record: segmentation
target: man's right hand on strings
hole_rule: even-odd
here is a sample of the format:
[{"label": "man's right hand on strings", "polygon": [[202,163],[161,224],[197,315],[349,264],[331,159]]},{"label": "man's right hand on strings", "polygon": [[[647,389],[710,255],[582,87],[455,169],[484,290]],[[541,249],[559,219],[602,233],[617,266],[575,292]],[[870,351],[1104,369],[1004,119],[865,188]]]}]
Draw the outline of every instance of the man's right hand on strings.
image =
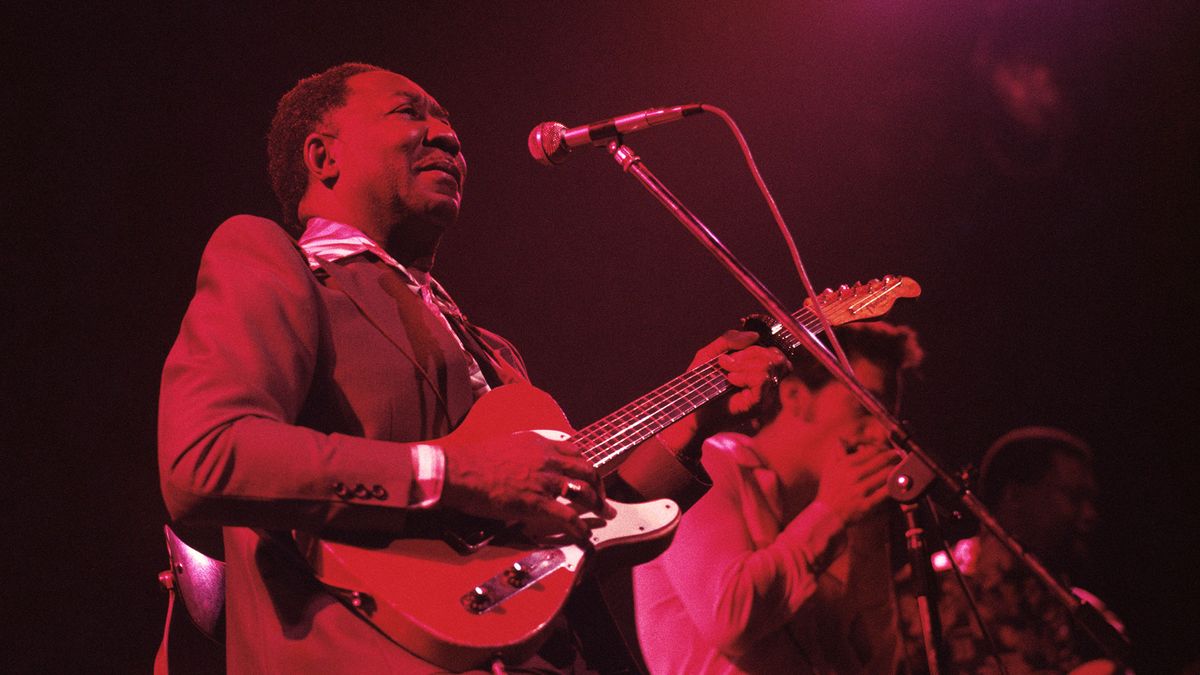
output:
[{"label": "man's right hand on strings", "polygon": [[567,441],[551,440],[533,431],[523,431],[465,443],[443,444],[446,459],[444,484],[441,501],[443,506],[472,515],[524,522],[527,531],[539,533],[564,533],[575,539],[585,539],[590,531],[580,516],[588,511],[603,515],[607,512],[601,480],[592,466],[580,456],[578,447]]}]

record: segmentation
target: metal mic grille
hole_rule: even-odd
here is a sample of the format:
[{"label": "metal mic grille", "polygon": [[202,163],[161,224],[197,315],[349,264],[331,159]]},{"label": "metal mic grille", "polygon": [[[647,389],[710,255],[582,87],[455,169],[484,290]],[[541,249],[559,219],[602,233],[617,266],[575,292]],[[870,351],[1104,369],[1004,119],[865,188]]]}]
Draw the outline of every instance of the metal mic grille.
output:
[{"label": "metal mic grille", "polygon": [[528,138],[528,146],[530,153],[535,160],[547,165],[559,164],[564,160],[569,150],[563,143],[563,134],[566,128],[563,124],[555,122],[547,122],[538,125],[531,132]]}]

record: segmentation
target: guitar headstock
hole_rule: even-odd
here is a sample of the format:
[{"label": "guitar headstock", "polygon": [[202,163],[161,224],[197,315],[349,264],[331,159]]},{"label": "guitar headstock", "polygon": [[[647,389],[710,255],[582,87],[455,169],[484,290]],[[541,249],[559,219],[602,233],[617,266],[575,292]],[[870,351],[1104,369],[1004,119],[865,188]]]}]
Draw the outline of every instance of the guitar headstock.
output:
[{"label": "guitar headstock", "polygon": [[[888,275],[880,279],[873,279],[867,282],[857,282],[853,286],[843,285],[836,290],[827,289],[818,295],[818,300],[831,325],[837,325],[879,317],[887,313],[898,298],[914,298],[920,296],[921,288],[916,281],[908,277]],[[812,308],[812,298],[805,300],[805,308]]]}]

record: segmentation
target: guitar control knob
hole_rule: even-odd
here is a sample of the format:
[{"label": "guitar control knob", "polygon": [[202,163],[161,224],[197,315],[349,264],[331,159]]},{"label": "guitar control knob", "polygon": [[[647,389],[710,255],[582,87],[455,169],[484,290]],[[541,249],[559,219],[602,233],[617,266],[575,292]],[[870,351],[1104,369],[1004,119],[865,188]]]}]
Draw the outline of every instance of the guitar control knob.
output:
[{"label": "guitar control knob", "polygon": [[488,591],[481,586],[475,586],[472,590],[464,599],[469,609],[476,611],[481,611],[489,605],[490,601],[490,597]]},{"label": "guitar control knob", "polygon": [[514,587],[522,587],[528,582],[530,574],[527,568],[519,562],[515,562],[505,573],[506,579],[508,584]]}]

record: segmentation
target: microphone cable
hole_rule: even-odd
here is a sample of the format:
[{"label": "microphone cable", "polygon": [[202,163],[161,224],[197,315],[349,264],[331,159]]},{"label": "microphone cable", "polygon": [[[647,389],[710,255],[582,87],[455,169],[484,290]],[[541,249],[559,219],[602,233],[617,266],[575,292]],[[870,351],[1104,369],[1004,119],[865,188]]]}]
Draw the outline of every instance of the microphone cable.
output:
[{"label": "microphone cable", "polygon": [[796,272],[806,292],[812,301],[812,310],[817,316],[838,360],[849,375],[854,374],[848,359],[840,344],[824,311],[804,266],[791,233],[782,216],[772,195],[767,187],[755,162],[744,136],[731,116],[721,108],[707,104],[700,104],[701,110],[715,114],[725,123],[735,137],[751,175],[768,205],[777,227],[787,246]]}]

